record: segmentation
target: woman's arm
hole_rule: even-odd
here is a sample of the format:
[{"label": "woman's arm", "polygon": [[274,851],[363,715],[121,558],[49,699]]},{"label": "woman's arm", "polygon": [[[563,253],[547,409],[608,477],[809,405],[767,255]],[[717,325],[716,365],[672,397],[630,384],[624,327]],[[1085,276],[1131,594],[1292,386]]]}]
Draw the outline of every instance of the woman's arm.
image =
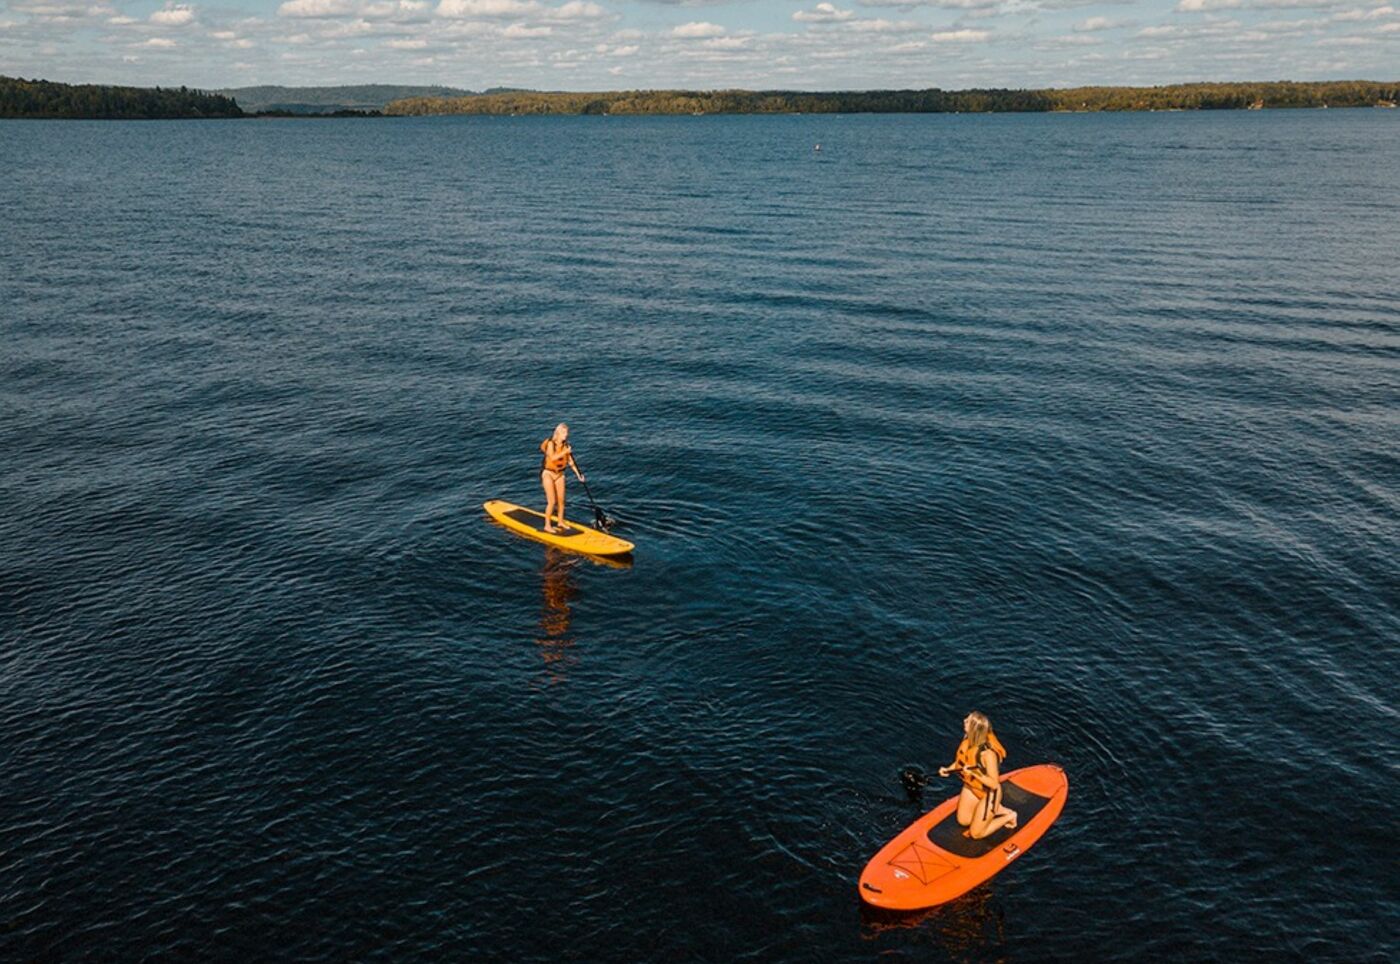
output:
[{"label": "woman's arm", "polygon": [[579,481],[584,481],[584,477],[578,468],[574,460],[571,449],[570,451],[569,456],[569,466],[574,472]]},{"label": "woman's arm", "polygon": [[999,761],[996,752],[989,748],[982,751],[980,762],[983,768],[983,772],[974,774],[978,780],[991,789],[998,789],[1001,784],[999,773]]}]

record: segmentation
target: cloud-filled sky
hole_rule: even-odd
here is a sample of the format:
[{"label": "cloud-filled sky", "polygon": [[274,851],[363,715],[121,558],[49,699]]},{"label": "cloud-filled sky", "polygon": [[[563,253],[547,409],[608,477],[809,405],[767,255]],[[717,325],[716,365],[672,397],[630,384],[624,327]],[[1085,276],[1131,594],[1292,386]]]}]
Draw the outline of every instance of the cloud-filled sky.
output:
[{"label": "cloud-filled sky", "polygon": [[674,87],[718,88],[859,89],[883,87],[1062,86],[1088,83],[1151,84],[1190,80],[1400,78],[1400,0],[753,0],[169,0],[0,0],[0,74],[66,81],[223,87],[262,84],[425,83],[480,89],[492,85],[571,90]]}]

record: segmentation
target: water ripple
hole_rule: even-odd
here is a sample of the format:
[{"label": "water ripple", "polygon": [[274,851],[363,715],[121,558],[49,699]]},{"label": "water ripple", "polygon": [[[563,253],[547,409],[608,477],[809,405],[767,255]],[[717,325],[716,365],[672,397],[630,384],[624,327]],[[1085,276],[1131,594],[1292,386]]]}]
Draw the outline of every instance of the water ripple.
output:
[{"label": "water ripple", "polygon": [[[1398,132],[1381,111],[1237,115],[424,119],[237,124],[4,124],[0,147],[11,175],[0,257],[0,505],[0,958],[775,959],[1217,958],[1243,946],[1290,958],[1361,959],[1391,945],[1383,820],[1337,824],[1338,803],[1384,815],[1394,787],[1400,532],[1399,202],[1388,177]],[[1017,766],[1055,759],[1070,773],[1070,806],[1035,853],[989,885],[930,913],[896,918],[860,909],[854,879],[875,849],[955,785],[939,781],[913,804],[897,783],[900,767],[944,763],[968,708],[990,712]],[[566,418],[594,493],[640,550],[622,567],[546,550],[485,521],[484,498],[539,502],[537,440]],[[592,515],[580,486],[569,486],[570,517]]]}]

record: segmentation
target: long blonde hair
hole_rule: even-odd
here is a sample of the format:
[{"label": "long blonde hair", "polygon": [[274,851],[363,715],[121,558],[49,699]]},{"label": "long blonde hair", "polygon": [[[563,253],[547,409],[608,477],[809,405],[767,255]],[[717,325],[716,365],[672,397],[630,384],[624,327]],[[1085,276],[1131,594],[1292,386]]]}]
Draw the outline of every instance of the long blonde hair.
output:
[{"label": "long blonde hair", "polygon": [[564,440],[560,438],[561,430],[566,436],[568,431],[568,425],[562,422],[557,425],[552,434],[551,440],[560,443]]},{"label": "long blonde hair", "polygon": [[992,732],[992,727],[989,719],[984,713],[974,710],[969,713],[966,737],[971,746],[978,747],[987,742],[988,737]]}]

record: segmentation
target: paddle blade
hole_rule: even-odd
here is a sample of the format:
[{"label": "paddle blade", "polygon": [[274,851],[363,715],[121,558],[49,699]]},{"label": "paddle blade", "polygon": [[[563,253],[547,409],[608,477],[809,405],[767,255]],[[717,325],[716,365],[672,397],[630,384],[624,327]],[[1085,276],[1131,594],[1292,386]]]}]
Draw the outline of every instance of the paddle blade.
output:
[{"label": "paddle blade", "polygon": [[917,766],[907,766],[900,772],[900,780],[910,801],[915,802],[921,799],[922,791],[930,782],[930,777]]}]

